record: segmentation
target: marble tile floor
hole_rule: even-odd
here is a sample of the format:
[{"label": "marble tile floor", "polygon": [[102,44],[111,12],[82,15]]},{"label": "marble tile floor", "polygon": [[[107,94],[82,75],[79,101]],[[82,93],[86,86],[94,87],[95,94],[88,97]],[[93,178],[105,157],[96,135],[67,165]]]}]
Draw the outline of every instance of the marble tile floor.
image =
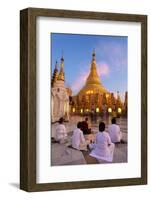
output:
[{"label": "marble tile floor", "polygon": [[[91,164],[96,164],[100,163],[104,164],[105,163],[110,163],[103,160],[98,160],[90,156],[89,155],[90,151],[82,151],[76,150],[69,146],[69,147],[63,144],[53,143],[52,142],[51,160],[51,164],[52,166],[67,165],[72,165]],[[113,159],[112,163],[123,163],[127,162],[127,144],[116,144],[115,147]]]}]

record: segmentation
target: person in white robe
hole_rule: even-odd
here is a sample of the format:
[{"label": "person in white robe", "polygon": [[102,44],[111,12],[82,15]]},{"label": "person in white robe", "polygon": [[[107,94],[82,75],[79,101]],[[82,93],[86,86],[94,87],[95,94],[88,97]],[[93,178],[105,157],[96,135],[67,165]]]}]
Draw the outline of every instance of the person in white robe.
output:
[{"label": "person in white robe", "polygon": [[63,124],[64,120],[65,119],[61,118],[59,119],[59,123],[56,128],[56,136],[55,137],[56,141],[60,142],[58,143],[63,143],[67,141],[67,133],[65,125]]},{"label": "person in white robe", "polygon": [[105,130],[105,123],[103,122],[102,121],[99,125],[99,131],[96,135],[96,138],[94,143],[89,144],[90,149],[92,149],[91,153],[89,155],[97,159],[98,160],[106,160],[104,161],[112,162],[113,160],[114,149],[115,147],[114,143],[112,143],[109,135]]},{"label": "person in white robe", "polygon": [[116,118],[112,118],[111,122],[112,120],[112,124],[111,124],[108,126],[108,130],[111,140],[113,143],[117,143],[121,142],[122,138],[122,133],[121,133],[119,125],[116,124]]},{"label": "person in white robe", "polygon": [[82,127],[82,123],[80,122],[78,122],[77,127],[73,132],[72,139],[72,147],[78,150],[87,150],[87,143],[84,137],[83,133],[81,129]]}]

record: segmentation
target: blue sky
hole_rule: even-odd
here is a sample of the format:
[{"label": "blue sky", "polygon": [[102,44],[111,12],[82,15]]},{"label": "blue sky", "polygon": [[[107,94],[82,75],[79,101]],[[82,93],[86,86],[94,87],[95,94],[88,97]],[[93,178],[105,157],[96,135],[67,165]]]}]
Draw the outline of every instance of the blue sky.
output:
[{"label": "blue sky", "polygon": [[64,60],[65,82],[66,85],[71,87],[74,95],[83,87],[90,70],[90,66],[92,58],[92,52],[94,48],[96,53],[97,70],[101,81],[104,86],[108,91],[116,93],[118,90],[122,97],[127,89],[127,70],[128,60],[127,56],[128,40],[127,36],[118,36],[92,35],[72,34],[68,34],[52,33],[50,37],[51,37],[51,52],[52,58],[50,64],[53,71],[54,69],[55,63],[57,60],[60,65],[60,59],[63,53]]}]

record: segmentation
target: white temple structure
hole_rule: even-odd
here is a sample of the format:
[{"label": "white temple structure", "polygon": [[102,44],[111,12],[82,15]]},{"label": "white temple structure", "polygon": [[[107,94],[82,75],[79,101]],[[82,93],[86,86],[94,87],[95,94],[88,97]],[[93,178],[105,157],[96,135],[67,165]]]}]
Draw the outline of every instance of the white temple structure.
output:
[{"label": "white temple structure", "polygon": [[53,122],[57,121],[62,117],[67,120],[69,119],[69,95],[65,86],[64,66],[64,60],[62,56],[61,60],[60,71],[59,73],[58,70],[57,61],[55,67],[53,74],[51,85],[52,85],[51,92],[51,121]]}]

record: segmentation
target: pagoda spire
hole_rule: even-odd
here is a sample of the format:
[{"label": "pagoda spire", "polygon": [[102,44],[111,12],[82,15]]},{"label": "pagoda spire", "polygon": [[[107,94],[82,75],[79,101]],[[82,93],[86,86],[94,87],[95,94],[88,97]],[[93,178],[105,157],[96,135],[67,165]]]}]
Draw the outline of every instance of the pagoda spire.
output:
[{"label": "pagoda spire", "polygon": [[65,80],[64,73],[64,59],[62,55],[61,59],[60,68],[59,77],[58,75],[58,80],[60,80],[64,81]]},{"label": "pagoda spire", "polygon": [[91,68],[94,68],[96,71],[96,58],[95,49],[93,49],[92,56]]},{"label": "pagoda spire", "polygon": [[88,76],[86,80],[86,82],[84,86],[79,92],[78,94],[80,95],[93,94],[97,94],[110,93],[105,89],[100,80],[100,78],[97,71],[96,56],[95,50],[93,50],[92,54],[92,58],[91,62],[90,71]]},{"label": "pagoda spire", "polygon": [[121,106],[122,104],[121,97],[120,99],[119,91],[117,91],[117,104],[116,102],[117,106]]},{"label": "pagoda spire", "polygon": [[52,87],[57,80],[58,78],[58,65],[57,61],[56,61],[54,70],[51,83],[52,83]]},{"label": "pagoda spire", "polygon": [[96,53],[95,55],[95,49],[93,49],[92,56],[92,61],[95,61],[95,57]]},{"label": "pagoda spire", "polygon": [[94,51],[93,49],[92,56],[91,67],[89,75],[86,82],[86,85],[91,84],[99,84],[100,85],[101,84],[100,79],[97,72],[96,59],[95,49]]},{"label": "pagoda spire", "polygon": [[58,71],[58,64],[56,60],[55,66],[55,70]]}]

